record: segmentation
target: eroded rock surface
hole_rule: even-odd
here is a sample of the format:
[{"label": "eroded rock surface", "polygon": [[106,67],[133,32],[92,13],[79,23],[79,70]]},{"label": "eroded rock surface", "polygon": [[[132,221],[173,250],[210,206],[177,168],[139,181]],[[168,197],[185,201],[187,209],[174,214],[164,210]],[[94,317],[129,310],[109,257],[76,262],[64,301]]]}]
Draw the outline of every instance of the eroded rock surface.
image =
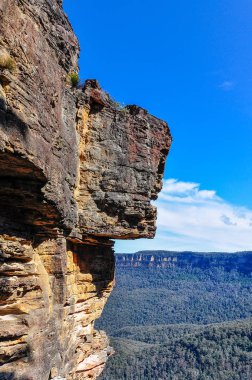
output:
[{"label": "eroded rock surface", "polygon": [[[136,106],[119,107],[100,87],[96,80],[88,80],[83,88],[77,89],[70,86],[68,78],[70,73],[77,70],[79,48],[77,40],[58,0],[1,0],[0,5],[0,379],[34,380],[63,379],[96,379],[112,351],[105,333],[94,330],[94,322],[100,315],[114,284],[114,259],[112,238],[128,239],[154,236],[156,211],[149,201],[156,198],[161,188],[165,161],[171,142],[170,132],[166,123],[150,115],[143,109]],[[1,53],[10,56],[9,65],[1,64]]]},{"label": "eroded rock surface", "polygon": [[80,159],[79,176],[75,193],[79,210],[78,226],[82,232],[104,237],[125,238],[153,237],[155,232],[156,209],[150,204],[150,200],[156,199],[157,194],[160,190],[166,157],[171,143],[171,138],[166,123],[148,114],[146,110],[136,106],[128,106],[122,109],[103,92],[96,81],[88,80],[78,98],[77,129],[80,137],[79,154]]}]

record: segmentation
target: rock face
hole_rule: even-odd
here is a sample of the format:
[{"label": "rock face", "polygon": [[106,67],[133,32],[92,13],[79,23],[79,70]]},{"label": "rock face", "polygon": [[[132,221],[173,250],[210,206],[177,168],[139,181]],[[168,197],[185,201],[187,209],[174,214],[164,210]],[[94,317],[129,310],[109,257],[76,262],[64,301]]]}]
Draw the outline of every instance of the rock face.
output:
[{"label": "rock face", "polygon": [[156,199],[157,195],[161,188],[161,180],[163,175],[165,160],[171,141],[167,124],[148,114],[144,109],[134,106],[128,106],[122,109],[103,92],[96,81],[87,81],[84,88],[78,99],[77,128],[80,138],[79,152],[80,162],[79,175],[77,187],[75,194],[80,212],[78,222],[79,229],[83,232],[97,236],[119,238],[126,238],[153,237],[155,232],[156,209],[150,204],[150,199]]},{"label": "rock face", "polygon": [[95,379],[102,370],[108,356],[112,352],[105,333],[94,330],[94,322],[100,315],[114,284],[114,258],[112,238],[126,239],[143,237],[152,238],[155,232],[156,209],[149,202],[157,197],[161,187],[165,161],[171,142],[170,132],[166,123],[150,115],[143,109],[136,106],[119,107],[100,87],[96,80],[88,80],[83,88],[78,89],[71,86],[69,75],[77,70],[79,46],[71,27],[63,12],[61,0],[1,0],[0,5],[0,239],[0,379],[35,380],[45,380],[57,378],[74,379]]}]

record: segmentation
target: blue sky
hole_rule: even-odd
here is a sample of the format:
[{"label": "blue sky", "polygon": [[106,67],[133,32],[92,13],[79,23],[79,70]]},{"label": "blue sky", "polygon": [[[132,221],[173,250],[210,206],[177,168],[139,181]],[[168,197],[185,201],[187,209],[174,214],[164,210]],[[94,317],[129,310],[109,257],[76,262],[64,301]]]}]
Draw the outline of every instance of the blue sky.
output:
[{"label": "blue sky", "polygon": [[[82,79],[97,78],[103,88],[119,101],[126,104],[138,104],[168,122],[174,139],[173,145],[167,162],[165,176],[165,188],[158,202],[159,214],[157,238],[152,241],[116,242],[116,251],[134,251],[138,249],[170,249],[223,250],[252,249],[250,234],[252,215],[252,145],[252,3],[248,0],[210,0],[190,2],[186,0],[171,1],[165,0],[149,1],[128,0],[124,2],[116,1],[64,0],[64,7],[79,39],[81,47],[80,74]],[[178,217],[176,229],[170,222],[174,215]],[[198,202],[198,196],[202,196],[201,190],[205,195],[204,202]],[[207,215],[208,225],[203,216]]]}]

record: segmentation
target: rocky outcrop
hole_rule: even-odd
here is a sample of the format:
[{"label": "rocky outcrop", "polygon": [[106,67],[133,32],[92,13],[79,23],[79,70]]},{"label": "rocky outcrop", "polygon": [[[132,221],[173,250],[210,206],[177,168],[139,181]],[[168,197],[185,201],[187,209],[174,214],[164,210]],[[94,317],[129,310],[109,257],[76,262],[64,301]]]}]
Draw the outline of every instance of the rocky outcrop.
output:
[{"label": "rocky outcrop", "polygon": [[161,188],[165,161],[171,142],[171,137],[166,123],[150,115],[143,109],[136,106],[120,107],[103,91],[95,80],[88,80],[83,88],[74,88],[69,80],[71,73],[76,72],[79,49],[77,40],[58,0],[2,0],[0,4],[0,226],[0,379],[45,380],[56,378],[75,379],[96,378],[103,368],[107,358],[112,352],[105,333],[94,330],[94,322],[100,315],[114,284],[114,259],[112,238],[127,239],[154,236],[156,211],[149,201],[156,198]]},{"label": "rocky outcrop", "polygon": [[96,81],[87,81],[83,91],[78,98],[77,128],[80,138],[79,153],[80,161],[79,176],[75,193],[79,210],[78,226],[81,231],[97,236],[119,238],[126,238],[153,237],[155,232],[156,209],[150,204],[150,200],[155,199],[161,187],[165,161],[171,140],[166,123],[150,115],[143,109],[136,106],[129,106],[122,108],[103,92]]}]

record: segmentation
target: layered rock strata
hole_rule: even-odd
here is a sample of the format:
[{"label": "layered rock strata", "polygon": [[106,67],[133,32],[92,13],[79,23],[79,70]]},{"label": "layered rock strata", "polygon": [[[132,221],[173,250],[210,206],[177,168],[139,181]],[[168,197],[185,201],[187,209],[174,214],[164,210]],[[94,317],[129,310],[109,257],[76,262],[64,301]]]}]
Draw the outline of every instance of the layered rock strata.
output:
[{"label": "layered rock strata", "polygon": [[0,4],[0,357],[0,379],[43,380],[60,378],[71,379],[95,379],[101,371],[111,350],[105,333],[94,330],[94,322],[100,315],[114,284],[114,259],[112,238],[127,239],[154,236],[156,211],[149,201],[156,198],[161,188],[165,161],[171,142],[171,136],[166,123],[150,115],[143,109],[136,106],[120,107],[103,91],[95,80],[87,80],[83,88],[77,89],[70,84],[71,73],[76,72],[79,49],[77,40],[58,0],[2,0]]}]

